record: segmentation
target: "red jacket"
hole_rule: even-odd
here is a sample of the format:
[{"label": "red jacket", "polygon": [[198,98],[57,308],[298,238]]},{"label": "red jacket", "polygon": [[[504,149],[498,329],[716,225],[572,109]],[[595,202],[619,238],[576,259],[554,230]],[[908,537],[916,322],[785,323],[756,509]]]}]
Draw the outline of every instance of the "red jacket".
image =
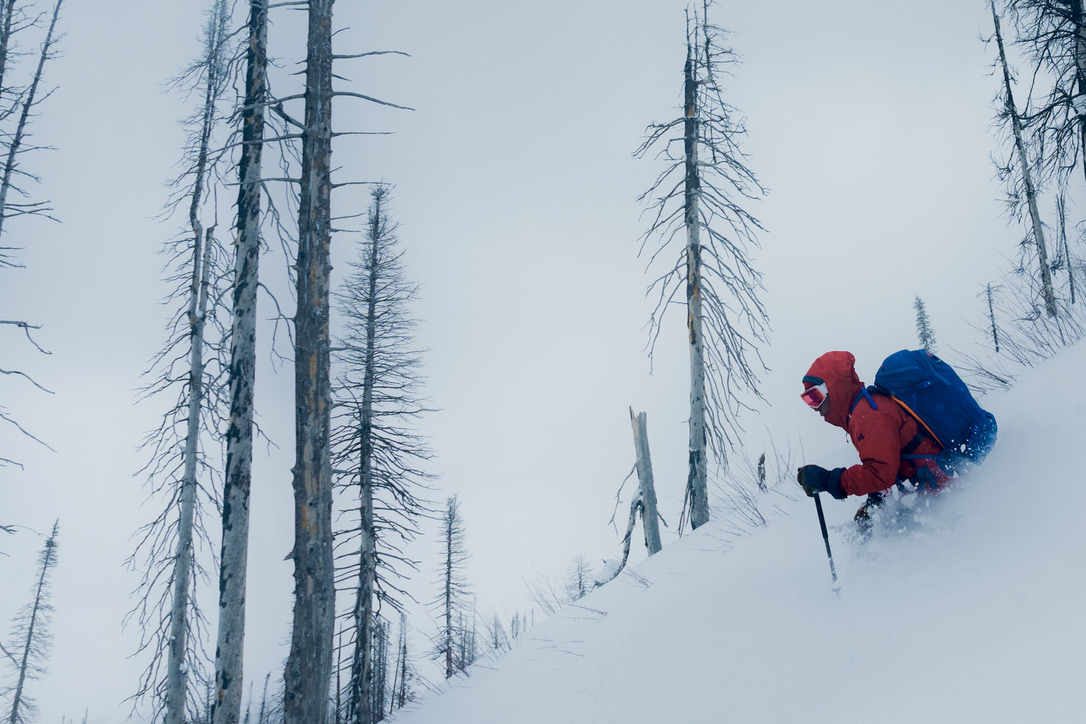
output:
[{"label": "red jacket", "polygon": [[903,450],[915,455],[938,455],[941,447],[927,436],[920,436],[920,425],[890,397],[876,393],[868,393],[854,370],[855,357],[849,352],[829,352],[818,358],[808,370],[805,382],[824,381],[828,389],[829,407],[825,415],[826,421],[845,430],[859,454],[861,464],[833,471],[840,474],[840,488],[846,495],[864,495],[888,489],[900,479],[919,482],[918,478],[935,489],[942,487],[949,478],[932,460],[902,459]]}]

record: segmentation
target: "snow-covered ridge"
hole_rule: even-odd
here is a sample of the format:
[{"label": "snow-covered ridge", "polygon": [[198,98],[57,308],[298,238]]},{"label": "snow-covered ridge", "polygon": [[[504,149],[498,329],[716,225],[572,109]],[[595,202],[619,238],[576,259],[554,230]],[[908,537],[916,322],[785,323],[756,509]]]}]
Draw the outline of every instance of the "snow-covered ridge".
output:
[{"label": "snow-covered ridge", "polygon": [[813,503],[805,497],[784,505],[787,515],[724,548],[721,530],[711,523],[526,633],[516,648],[496,661],[481,661],[468,677],[452,679],[445,693],[430,696],[395,719],[401,724],[468,724],[724,722],[1080,722],[1086,711],[1086,618],[1081,605],[1086,598],[1086,490],[1081,452],[1086,439],[1086,345],[1081,345],[1023,376],[1015,389],[983,400],[999,421],[999,442],[986,463],[947,494],[916,511],[918,523],[906,531],[884,530],[865,545],[848,539],[849,520],[859,501],[824,501],[842,592],[835,596]]}]

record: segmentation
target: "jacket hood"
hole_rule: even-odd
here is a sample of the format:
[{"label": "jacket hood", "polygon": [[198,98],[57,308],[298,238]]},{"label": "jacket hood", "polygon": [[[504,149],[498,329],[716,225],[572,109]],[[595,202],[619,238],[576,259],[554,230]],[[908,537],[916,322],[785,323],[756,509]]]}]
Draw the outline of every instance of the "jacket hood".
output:
[{"label": "jacket hood", "polygon": [[824,420],[847,431],[848,418],[852,401],[864,386],[854,370],[855,357],[847,351],[832,351],[819,356],[810,367],[804,379],[804,389],[824,381],[828,387],[829,408]]}]

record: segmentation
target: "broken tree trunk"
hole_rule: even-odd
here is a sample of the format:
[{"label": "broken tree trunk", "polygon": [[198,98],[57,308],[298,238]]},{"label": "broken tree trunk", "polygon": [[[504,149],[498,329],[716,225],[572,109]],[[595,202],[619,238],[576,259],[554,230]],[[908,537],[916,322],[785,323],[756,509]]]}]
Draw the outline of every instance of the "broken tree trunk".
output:
[{"label": "broken tree trunk", "polygon": [[642,412],[635,415],[632,406],[630,410],[636,457],[636,468],[640,485],[640,501],[642,509],[642,521],[646,545],[649,555],[659,552],[662,546],[660,536],[657,504],[647,431],[647,414]]}]

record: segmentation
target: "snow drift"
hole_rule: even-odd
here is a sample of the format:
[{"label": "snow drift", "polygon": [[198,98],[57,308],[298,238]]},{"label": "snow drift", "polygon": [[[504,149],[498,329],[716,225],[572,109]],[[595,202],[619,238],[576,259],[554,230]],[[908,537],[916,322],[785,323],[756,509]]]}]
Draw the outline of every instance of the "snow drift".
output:
[{"label": "snow drift", "polygon": [[498,659],[481,661],[469,673],[395,717],[398,724],[469,724],[723,722],[1079,722],[1086,711],[1086,628],[1082,608],[1086,595],[1086,483],[1079,453],[1086,442],[1085,344],[1026,374],[1013,390],[981,401],[999,420],[999,441],[986,463],[945,494],[914,509],[914,523],[903,530],[886,524],[866,545],[851,539],[849,520],[859,501],[824,500],[842,591],[835,596],[813,503],[805,497],[782,504],[786,514],[734,543],[712,522],[526,633],[514,649]]}]

